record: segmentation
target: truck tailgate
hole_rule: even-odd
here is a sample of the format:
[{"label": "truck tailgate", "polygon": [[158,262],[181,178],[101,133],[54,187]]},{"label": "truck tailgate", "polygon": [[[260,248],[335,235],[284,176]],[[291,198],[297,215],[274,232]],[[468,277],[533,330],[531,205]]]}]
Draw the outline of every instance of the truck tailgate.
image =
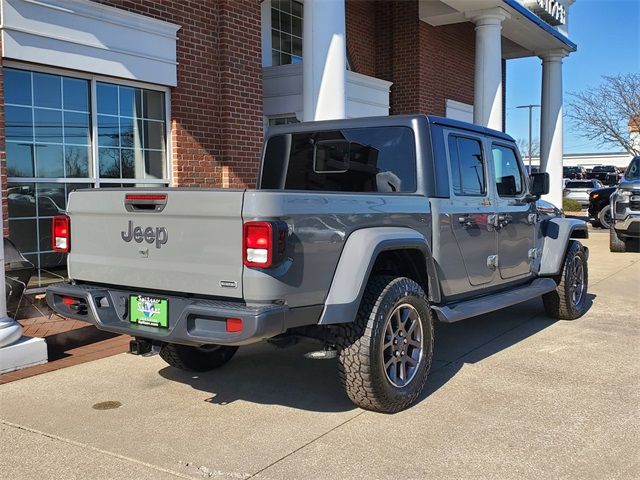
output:
[{"label": "truck tailgate", "polygon": [[71,220],[71,249],[68,261],[69,277],[74,280],[131,287],[142,290],[154,290],[242,298],[242,206],[244,190],[161,189],[153,190],[98,189],[72,192],[67,209]]}]

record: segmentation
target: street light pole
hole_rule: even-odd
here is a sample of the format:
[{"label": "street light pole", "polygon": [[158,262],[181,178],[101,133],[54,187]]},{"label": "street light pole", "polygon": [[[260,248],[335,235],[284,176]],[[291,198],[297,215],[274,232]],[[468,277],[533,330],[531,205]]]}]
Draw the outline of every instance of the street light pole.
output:
[{"label": "street light pole", "polygon": [[529,171],[530,175],[532,170],[532,164],[531,166],[532,160],[532,112],[533,108],[540,108],[542,105],[532,104],[528,105],[523,105],[515,107],[517,108],[528,108],[528,115],[529,113],[528,122],[529,137],[528,142],[528,155]]}]

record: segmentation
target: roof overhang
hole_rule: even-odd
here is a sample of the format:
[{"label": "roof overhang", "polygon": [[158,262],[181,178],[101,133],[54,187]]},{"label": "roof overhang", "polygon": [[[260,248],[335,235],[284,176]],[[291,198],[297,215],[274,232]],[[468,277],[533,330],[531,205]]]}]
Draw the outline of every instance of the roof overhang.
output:
[{"label": "roof overhang", "polygon": [[517,0],[420,0],[420,19],[431,25],[436,26],[466,22],[470,20],[469,14],[487,9],[503,8],[509,15],[502,23],[502,53],[504,58],[508,59],[535,56],[548,51],[564,50],[568,52],[573,52],[577,50],[577,45],[568,39],[565,35],[528,9]]}]

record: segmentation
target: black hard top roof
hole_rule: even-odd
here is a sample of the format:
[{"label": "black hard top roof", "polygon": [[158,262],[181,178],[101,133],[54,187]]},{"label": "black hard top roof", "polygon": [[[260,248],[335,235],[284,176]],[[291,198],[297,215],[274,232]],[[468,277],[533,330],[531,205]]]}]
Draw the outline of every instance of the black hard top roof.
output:
[{"label": "black hard top roof", "polygon": [[401,115],[366,117],[356,118],[296,123],[269,127],[268,132],[268,136],[286,133],[298,133],[314,131],[322,131],[349,128],[359,128],[389,126],[404,126],[413,127],[416,122],[424,122],[449,128],[463,130],[491,136],[513,142],[513,138],[503,132],[491,129],[470,123],[442,117],[420,114],[413,114],[411,115]]}]

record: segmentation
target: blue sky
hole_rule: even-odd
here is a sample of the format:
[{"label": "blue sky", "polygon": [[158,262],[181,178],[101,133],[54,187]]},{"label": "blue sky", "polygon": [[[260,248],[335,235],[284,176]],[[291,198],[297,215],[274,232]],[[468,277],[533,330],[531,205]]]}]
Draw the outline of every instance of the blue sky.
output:
[{"label": "blue sky", "polygon": [[[578,50],[564,59],[563,72],[565,106],[567,99],[567,93],[598,85],[603,75],[613,75],[621,73],[640,72],[640,0],[578,0],[571,6],[569,21],[569,38],[578,45]],[[507,82],[506,129],[509,134],[516,138],[528,139],[528,109],[515,109],[516,105],[533,104],[540,104],[541,78],[541,62],[538,57],[512,60],[507,61]],[[602,147],[576,134],[576,127],[565,117],[564,140],[564,153],[580,153],[604,151],[620,151],[621,148]],[[539,138],[539,109],[534,109],[533,124],[533,138]]]}]

